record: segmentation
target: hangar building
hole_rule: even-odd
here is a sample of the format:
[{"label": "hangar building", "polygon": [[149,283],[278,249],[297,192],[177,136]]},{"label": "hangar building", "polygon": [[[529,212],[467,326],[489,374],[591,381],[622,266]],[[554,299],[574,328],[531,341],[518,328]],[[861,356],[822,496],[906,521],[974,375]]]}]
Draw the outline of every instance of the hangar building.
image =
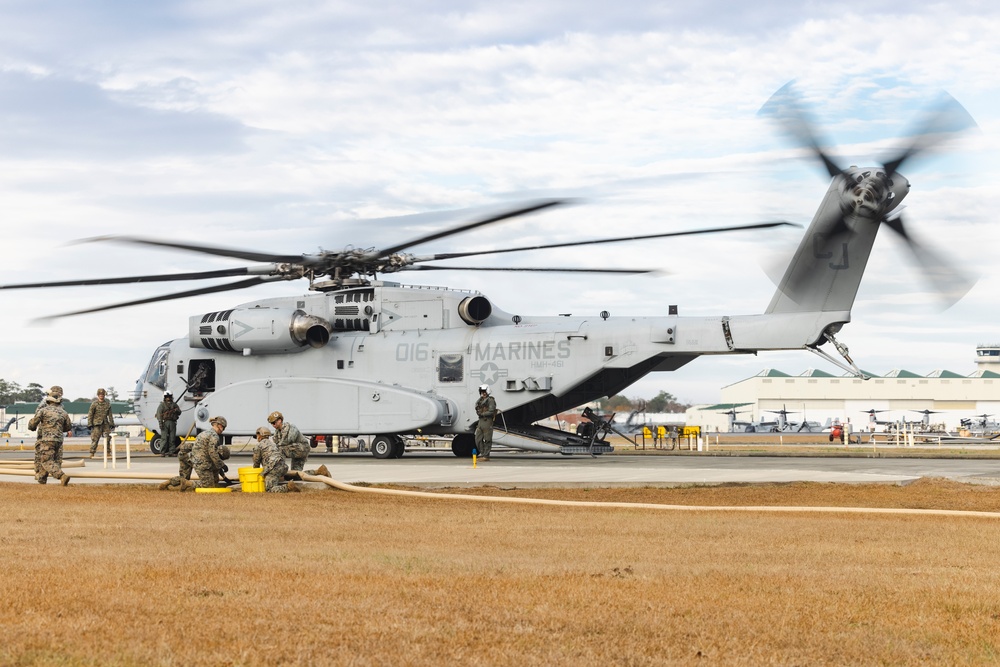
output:
[{"label": "hangar building", "polygon": [[[729,411],[735,410],[741,422],[773,421],[781,409],[788,410],[788,422],[810,421],[824,424],[830,419],[850,420],[854,431],[869,430],[869,410],[878,410],[877,420],[918,422],[924,419],[923,411],[933,411],[928,417],[930,424],[942,425],[945,430],[956,431],[963,420],[978,417],[991,423],[1000,422],[1000,345],[979,345],[976,352],[977,371],[968,376],[945,370],[939,370],[923,376],[899,368],[881,375],[864,370],[872,378],[863,380],[847,375],[838,376],[818,370],[810,369],[798,375],[792,375],[773,369],[766,369],[754,376],[722,388],[720,403],[695,406],[687,411],[687,424],[701,424],[707,433],[729,431]],[[874,430],[884,430],[880,423]]]}]

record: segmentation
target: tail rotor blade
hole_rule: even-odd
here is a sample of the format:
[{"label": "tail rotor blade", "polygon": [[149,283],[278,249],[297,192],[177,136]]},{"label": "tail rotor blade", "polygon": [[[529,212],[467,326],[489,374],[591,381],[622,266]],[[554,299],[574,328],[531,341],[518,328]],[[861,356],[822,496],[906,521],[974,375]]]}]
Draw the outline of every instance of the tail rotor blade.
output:
[{"label": "tail rotor blade", "polygon": [[930,150],[961,132],[977,127],[976,123],[969,113],[957,100],[945,93],[941,101],[927,112],[910,135],[913,137],[910,143],[896,155],[884,161],[883,163],[890,178],[904,162],[921,153]]},{"label": "tail rotor blade", "polygon": [[809,149],[822,164],[831,177],[836,177],[844,171],[822,148],[818,133],[813,123],[802,107],[799,96],[793,86],[793,82],[789,82],[775,93],[761,109],[758,114],[771,117],[786,133],[794,142]]},{"label": "tail rotor blade", "polygon": [[914,255],[916,262],[925,278],[938,294],[945,310],[955,304],[976,284],[978,277],[969,276],[939,254],[915,239],[909,232],[900,215],[887,219],[883,223],[895,232],[903,241]]}]

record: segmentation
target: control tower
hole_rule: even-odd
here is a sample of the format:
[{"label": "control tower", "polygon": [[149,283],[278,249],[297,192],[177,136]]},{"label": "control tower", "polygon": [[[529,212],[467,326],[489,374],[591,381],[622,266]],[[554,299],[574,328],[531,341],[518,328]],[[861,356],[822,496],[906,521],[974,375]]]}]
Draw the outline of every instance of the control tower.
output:
[{"label": "control tower", "polygon": [[976,363],[977,371],[991,371],[995,373],[1000,373],[1000,344],[993,344],[989,345],[981,344],[976,347]]}]

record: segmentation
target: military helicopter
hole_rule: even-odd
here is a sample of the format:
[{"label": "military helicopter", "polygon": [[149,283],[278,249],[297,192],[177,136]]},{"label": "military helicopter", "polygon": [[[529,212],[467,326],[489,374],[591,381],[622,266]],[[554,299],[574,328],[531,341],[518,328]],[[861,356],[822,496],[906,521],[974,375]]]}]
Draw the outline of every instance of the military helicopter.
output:
[{"label": "military helicopter", "polygon": [[860,411],[861,412],[868,415],[867,428],[869,432],[874,432],[878,426],[890,426],[897,422],[893,420],[882,420],[878,419],[877,414],[890,411],[886,409],[869,409]]},{"label": "military helicopter", "polygon": [[942,411],[937,411],[926,409],[922,410],[910,410],[923,415],[922,416],[921,421],[917,423],[923,432],[930,432],[932,431],[930,423],[930,415],[939,413]]},{"label": "military helicopter", "polygon": [[960,419],[961,426],[977,436],[987,437],[988,436],[995,436],[1000,433],[1000,423],[992,419],[994,415],[990,414],[982,414],[967,418]]},{"label": "military helicopter", "polygon": [[728,421],[728,432],[732,433],[737,432],[755,432],[756,428],[751,416],[751,421],[738,420],[738,415],[749,413],[752,415],[752,411],[748,410],[737,411],[735,406],[726,411],[719,411],[727,415]]},{"label": "military helicopter", "polygon": [[[490,388],[500,410],[493,441],[519,449],[567,454],[597,454],[612,451],[612,445],[535,424],[539,420],[623,390],[650,372],[676,370],[703,355],[751,354],[771,350],[808,350],[858,377],[864,377],[837,335],[851,319],[851,310],[878,229],[885,223],[901,237],[950,292],[953,270],[909,237],[897,212],[911,185],[897,170],[912,156],[941,141],[942,123],[954,110],[938,112],[909,145],[879,166],[841,168],[824,150],[788,86],[777,93],[763,109],[822,162],[833,180],[763,314],[687,317],[671,305],[666,315],[655,317],[610,316],[608,312],[587,316],[531,316],[505,311],[479,291],[403,285],[383,279],[383,275],[420,270],[526,270],[475,266],[459,267],[428,264],[434,260],[778,226],[782,222],[488,250],[417,255],[405,252],[416,246],[561,204],[560,200],[538,202],[385,248],[292,255],[125,236],[87,239],[191,252],[258,262],[250,266],[189,273],[7,285],[0,290],[244,277],[237,281],[51,316],[62,317],[212,293],[239,290],[274,281],[307,279],[309,294],[252,301],[189,317],[189,336],[165,343],[154,351],[136,386],[135,412],[150,430],[156,429],[154,410],[168,389],[183,409],[177,432],[207,429],[210,416],[226,415],[229,435],[251,435],[269,412],[280,410],[307,435],[374,435],[370,448],[378,459],[403,456],[405,434],[453,435],[452,452],[469,457],[473,449],[474,404],[481,384]],[[619,269],[559,269],[544,267],[527,270],[638,273]]]}]

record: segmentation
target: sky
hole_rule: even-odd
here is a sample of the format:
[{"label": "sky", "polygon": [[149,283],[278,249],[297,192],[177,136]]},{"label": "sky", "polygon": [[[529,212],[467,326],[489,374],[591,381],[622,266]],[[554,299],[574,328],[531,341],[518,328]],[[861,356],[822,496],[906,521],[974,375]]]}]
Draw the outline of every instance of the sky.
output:
[{"label": "sky", "polygon": [[[773,93],[792,80],[838,163],[872,165],[903,144],[920,111],[946,91],[967,109],[979,128],[901,169],[913,186],[904,203],[911,232],[980,280],[960,302],[944,311],[893,234],[880,233],[849,323],[838,336],[859,366],[878,375],[900,367],[923,375],[941,368],[967,375],[975,370],[975,346],[1000,342],[994,298],[1000,277],[993,267],[998,235],[1000,126],[1000,5],[971,0],[863,5],[805,2],[416,2],[209,0],[151,3],[0,0],[0,284],[206,270],[244,265],[237,260],[111,243],[72,243],[100,235],[129,235],[292,254],[386,246],[538,198],[571,198],[574,204],[417,247],[412,252],[448,252],[783,220],[808,225],[828,186],[830,176],[758,111]],[[803,229],[783,229],[535,252],[476,259],[482,266],[658,268],[656,276],[451,272],[397,274],[396,281],[480,290],[503,311],[533,315],[662,315],[674,304],[683,316],[763,313],[775,288],[767,274],[796,246]],[[19,383],[62,384],[70,397],[91,397],[99,386],[130,391],[159,343],[187,335],[188,317],[262,298],[303,293],[307,284],[285,283],[68,318],[40,326],[32,322],[42,316],[188,289],[189,283],[0,291],[0,378]],[[842,371],[806,351],[700,358],[677,372],[651,374],[623,393],[648,398],[663,390],[688,403],[715,403],[721,388],[771,367],[794,375],[815,368],[838,374]]]}]

